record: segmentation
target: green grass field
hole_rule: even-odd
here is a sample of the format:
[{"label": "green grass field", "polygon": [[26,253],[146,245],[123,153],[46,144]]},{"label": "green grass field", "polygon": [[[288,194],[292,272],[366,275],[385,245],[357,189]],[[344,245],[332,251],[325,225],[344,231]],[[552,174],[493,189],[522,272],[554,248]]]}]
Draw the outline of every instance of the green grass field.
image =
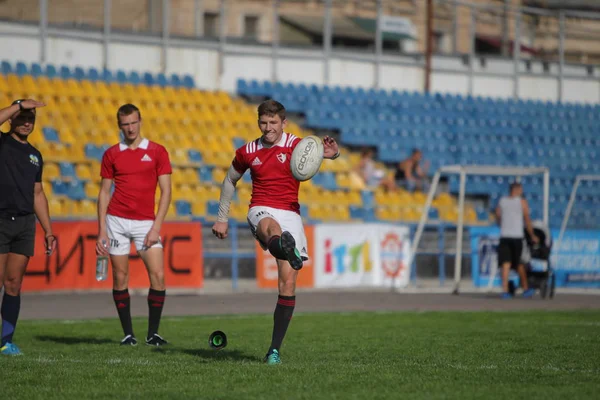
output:
[{"label": "green grass field", "polygon": [[[125,399],[129,398],[150,399],[429,399],[479,398],[574,399],[598,398],[600,391],[600,312],[578,312],[492,313],[464,312],[317,314],[297,314],[292,322],[282,349],[282,366],[266,366],[261,361],[270,341],[272,315],[174,318],[164,318],[160,332],[171,344],[163,349],[150,348],[143,344],[123,349],[118,344],[121,334],[117,319],[69,322],[49,321],[23,321],[19,323],[16,340],[25,355],[0,358],[1,399]],[[229,345],[219,353],[208,348],[207,341],[209,333],[218,329],[226,331]],[[145,319],[135,319],[138,339],[145,335]]]}]

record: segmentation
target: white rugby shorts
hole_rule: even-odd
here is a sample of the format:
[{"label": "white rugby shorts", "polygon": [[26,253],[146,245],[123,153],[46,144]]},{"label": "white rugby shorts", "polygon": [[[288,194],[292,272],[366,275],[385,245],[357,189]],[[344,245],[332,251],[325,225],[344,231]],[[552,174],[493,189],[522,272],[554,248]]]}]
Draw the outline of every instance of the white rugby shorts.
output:
[{"label": "white rugby shorts", "polygon": [[262,219],[267,217],[272,218],[280,225],[282,231],[287,231],[292,234],[296,243],[296,247],[304,261],[309,260],[307,248],[307,241],[304,230],[302,220],[299,214],[291,211],[262,206],[255,206],[250,208],[247,215],[247,219],[251,229],[252,233],[261,246],[263,250],[267,250],[267,245],[260,240],[257,234],[257,230],[258,224]]},{"label": "white rugby shorts", "polygon": [[[154,220],[135,220],[127,219],[111,215],[106,215],[106,221],[107,235],[109,239],[109,253],[112,255],[128,255],[130,251],[132,240],[135,244],[137,251],[147,250],[143,245],[146,236],[152,227]],[[160,241],[151,247],[162,248],[162,244]]]}]

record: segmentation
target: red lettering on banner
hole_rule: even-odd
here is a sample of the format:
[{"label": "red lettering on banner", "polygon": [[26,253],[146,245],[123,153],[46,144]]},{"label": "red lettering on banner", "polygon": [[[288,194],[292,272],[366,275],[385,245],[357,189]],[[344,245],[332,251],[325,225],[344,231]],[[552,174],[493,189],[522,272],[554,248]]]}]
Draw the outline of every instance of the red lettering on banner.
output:
[{"label": "red lettering on banner", "polygon": [[[108,289],[112,287],[112,278],[109,267],[109,279],[98,283],[95,278],[97,223],[90,221],[74,221],[72,222],[53,222],[53,232],[57,239],[57,248],[50,257],[43,253],[44,233],[40,226],[37,226],[35,255],[30,259],[23,283],[22,291],[82,290],[89,289]],[[161,232],[164,254],[165,281],[167,287],[190,288],[201,288],[203,284],[203,264],[201,227],[199,223],[179,222],[164,222]],[[129,258],[130,264],[129,288],[149,288],[149,281],[145,267],[133,244]]]}]

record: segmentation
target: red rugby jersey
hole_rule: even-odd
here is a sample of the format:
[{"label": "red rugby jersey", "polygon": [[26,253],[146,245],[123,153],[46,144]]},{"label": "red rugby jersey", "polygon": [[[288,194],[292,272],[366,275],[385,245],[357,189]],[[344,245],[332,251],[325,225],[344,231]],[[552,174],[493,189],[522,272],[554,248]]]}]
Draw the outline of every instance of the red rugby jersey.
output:
[{"label": "red rugby jersey", "polygon": [[144,138],[137,149],[132,150],[122,143],[117,144],[109,148],[103,155],[101,169],[101,177],[107,179],[113,179],[115,187],[114,192],[109,203],[107,213],[114,216],[135,220],[155,220],[155,196],[159,176],[173,173],[167,150],[161,145]]},{"label": "red rugby jersey", "polygon": [[300,141],[298,137],[284,132],[279,142],[269,148],[264,147],[260,138],[250,142],[237,149],[232,164],[237,171],[242,174],[248,169],[250,169],[252,181],[252,192],[250,206],[265,206],[285,210],[293,211],[299,214],[300,206],[298,200],[298,194],[300,182],[293,177],[290,167],[291,156],[294,149]]}]

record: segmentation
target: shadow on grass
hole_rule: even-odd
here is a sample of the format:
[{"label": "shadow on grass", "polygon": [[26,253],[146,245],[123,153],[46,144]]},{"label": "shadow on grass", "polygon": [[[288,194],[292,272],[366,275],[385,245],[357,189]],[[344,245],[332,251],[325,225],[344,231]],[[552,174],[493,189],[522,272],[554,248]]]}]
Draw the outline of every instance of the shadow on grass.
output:
[{"label": "shadow on grass", "polygon": [[223,349],[219,351],[208,349],[197,349],[181,348],[165,346],[166,347],[159,347],[153,348],[153,352],[164,354],[175,353],[180,353],[200,358],[204,361],[232,361],[255,362],[262,362],[262,358],[260,357],[248,355],[238,350],[231,350]]},{"label": "shadow on grass", "polygon": [[44,335],[35,336],[37,340],[45,342],[52,342],[62,344],[72,345],[83,344],[114,344],[115,340],[108,339],[104,338],[86,337],[68,337],[60,336]]}]

